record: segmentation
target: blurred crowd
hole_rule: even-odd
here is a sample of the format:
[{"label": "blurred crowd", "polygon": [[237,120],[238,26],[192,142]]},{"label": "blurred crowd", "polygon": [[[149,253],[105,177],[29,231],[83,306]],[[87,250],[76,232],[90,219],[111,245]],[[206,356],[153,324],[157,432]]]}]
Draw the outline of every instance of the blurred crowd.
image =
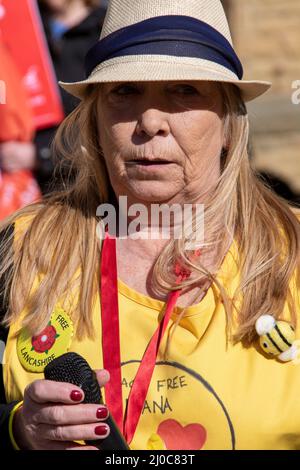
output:
[{"label": "blurred crowd", "polygon": [[[7,97],[6,104],[0,106],[0,219],[5,217],[22,206],[40,198],[44,194],[60,187],[59,177],[54,177],[54,163],[51,153],[51,143],[56,132],[57,126],[46,127],[38,130],[34,128],[31,114],[17,67],[5,46],[5,38],[0,36],[0,80],[5,82],[7,87],[6,93]],[[84,79],[84,58],[89,48],[98,40],[106,11],[107,0],[37,0],[39,10],[47,43],[57,80],[70,82]],[[271,174],[262,174],[263,178],[283,197],[294,203],[300,203],[299,195],[295,194],[287,184],[279,178]],[[78,104],[77,100],[60,88],[59,92],[61,97],[64,115],[67,116]]]},{"label": "blurred crowd", "polygon": [[[36,200],[52,190],[59,188],[60,182],[58,178],[54,178],[54,163],[51,153],[51,143],[58,126],[39,129],[35,129],[22,81],[18,69],[5,44],[5,37],[0,36],[0,80],[6,84],[6,103],[0,105],[0,220],[24,205]],[[99,39],[108,1],[100,0],[38,0],[37,3],[46,39],[57,81],[74,81],[85,78],[84,61],[87,50]],[[64,113],[65,117],[75,108],[78,102],[75,98],[67,94],[63,89],[59,88]]]},{"label": "blurred crowd", "polygon": [[[39,6],[48,45],[56,74],[57,80],[62,81],[70,82],[82,80],[85,76],[84,67],[84,61],[86,53],[91,46],[99,39],[101,27],[104,19],[106,9],[99,0],[39,0]],[[54,136],[56,128],[52,128],[42,130],[36,134],[35,141],[36,157],[39,168],[37,179],[43,193],[57,186],[60,182],[52,180],[53,168],[53,163],[50,150],[50,144]],[[78,103],[77,99],[70,95],[61,88],[60,89],[61,96],[65,115],[67,115],[75,108]]]}]

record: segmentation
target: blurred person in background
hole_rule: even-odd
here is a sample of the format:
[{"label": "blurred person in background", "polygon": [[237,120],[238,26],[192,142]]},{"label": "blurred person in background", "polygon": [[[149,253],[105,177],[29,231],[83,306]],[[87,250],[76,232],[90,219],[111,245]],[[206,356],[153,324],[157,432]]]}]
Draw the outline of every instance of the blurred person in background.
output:
[{"label": "blurred person in background", "polygon": [[34,144],[32,142],[34,135],[34,126],[31,111],[28,105],[21,78],[16,66],[5,45],[0,38],[0,61],[1,65],[0,78],[5,85],[6,94],[5,99],[1,100],[0,111],[0,220],[1,220],[23,206],[37,200],[40,196],[40,191],[37,183],[33,175],[33,171],[36,167],[36,153]]},{"label": "blurred person in background", "polygon": [[[99,0],[38,0],[38,3],[50,52],[56,74],[58,80],[67,81],[74,79],[79,80],[84,79],[84,58],[89,48],[97,41],[104,18],[106,9],[106,3]],[[35,140],[37,155],[37,167],[36,176],[43,194],[59,185],[59,177],[53,178],[55,164],[52,160],[50,146],[57,128],[51,127],[38,132]],[[79,101],[61,89],[62,102],[66,116],[71,113]]]}]

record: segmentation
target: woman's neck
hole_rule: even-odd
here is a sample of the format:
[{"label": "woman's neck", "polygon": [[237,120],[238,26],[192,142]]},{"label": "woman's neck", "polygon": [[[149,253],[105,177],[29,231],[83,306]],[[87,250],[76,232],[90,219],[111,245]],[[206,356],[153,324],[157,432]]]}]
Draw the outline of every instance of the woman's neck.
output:
[{"label": "woman's neck", "polygon": [[[118,278],[131,288],[144,295],[164,301],[166,300],[166,296],[159,296],[153,291],[152,282],[152,277],[154,265],[162,250],[170,240],[135,240],[128,238],[121,239],[117,237],[117,260]],[[199,286],[195,287],[192,286],[181,295],[179,300],[178,305],[184,307],[193,304],[195,295],[199,294]],[[217,253],[210,253],[206,259],[202,261],[208,270],[215,271],[217,267],[215,262]],[[207,286],[207,281],[204,286]]]},{"label": "woman's neck", "polygon": [[[144,218],[144,225],[143,230],[144,238],[135,238],[131,236],[131,232],[129,228],[132,221],[128,216],[127,207],[122,208],[119,200],[119,207],[118,216],[126,217],[126,223],[123,219],[125,229],[127,228],[127,232],[123,238],[119,226],[117,230],[117,249],[118,277],[125,283],[137,291],[149,296],[157,298],[152,289],[151,281],[154,266],[163,249],[170,241],[173,237],[174,221],[164,228],[170,229],[168,238],[162,240],[161,233],[161,225],[151,224],[151,220]],[[210,272],[214,272],[218,269],[217,262],[219,252],[217,246],[203,255],[201,260],[203,264]],[[195,295],[195,288],[191,293],[187,295],[185,301],[188,303],[191,299],[191,295]],[[174,201],[183,208],[184,204],[180,201]],[[153,237],[152,229],[157,237]],[[205,241],[201,240],[200,245]],[[183,216],[182,221],[186,221]],[[203,202],[201,202],[202,207],[203,210]],[[148,214],[152,213],[148,210]],[[185,231],[185,226],[182,230]]]}]

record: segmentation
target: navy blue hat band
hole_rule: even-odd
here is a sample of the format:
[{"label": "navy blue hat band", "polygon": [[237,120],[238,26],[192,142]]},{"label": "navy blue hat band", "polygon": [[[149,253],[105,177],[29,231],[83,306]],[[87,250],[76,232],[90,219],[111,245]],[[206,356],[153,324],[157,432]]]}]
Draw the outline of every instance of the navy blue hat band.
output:
[{"label": "navy blue hat band", "polygon": [[179,57],[187,57],[203,59],[211,61],[225,67],[229,70],[237,75],[240,80],[243,76],[243,68],[233,48],[227,39],[215,29],[206,23],[191,17],[185,16],[175,16],[174,15],[151,18],[116,31],[102,39],[91,48],[86,57],[86,75],[89,76],[96,66],[107,60],[117,57],[132,55],[165,55]]}]

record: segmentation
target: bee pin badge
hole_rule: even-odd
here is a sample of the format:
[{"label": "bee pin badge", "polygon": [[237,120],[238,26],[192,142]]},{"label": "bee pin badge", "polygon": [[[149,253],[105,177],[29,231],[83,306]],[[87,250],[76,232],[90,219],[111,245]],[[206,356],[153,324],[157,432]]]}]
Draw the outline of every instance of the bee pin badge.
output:
[{"label": "bee pin badge", "polygon": [[260,336],[259,341],[261,347],[265,353],[275,356],[281,361],[286,362],[291,361],[297,357],[298,350],[295,341],[295,332],[293,327],[290,323],[283,321],[278,321],[271,315],[267,314],[259,317],[256,322],[255,326],[257,334]]}]

